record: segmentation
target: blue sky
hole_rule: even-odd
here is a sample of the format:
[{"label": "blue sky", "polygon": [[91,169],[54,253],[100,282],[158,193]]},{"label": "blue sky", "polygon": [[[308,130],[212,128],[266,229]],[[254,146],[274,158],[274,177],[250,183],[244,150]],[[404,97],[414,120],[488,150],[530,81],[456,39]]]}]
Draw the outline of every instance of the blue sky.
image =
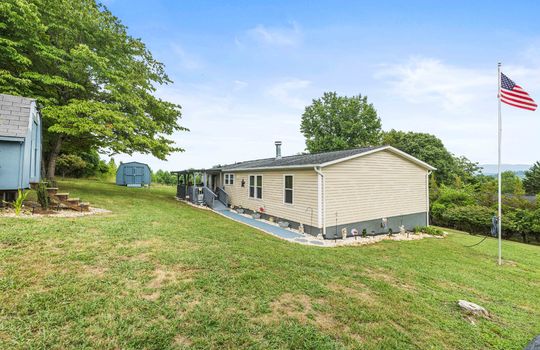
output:
[{"label": "blue sky", "polygon": [[[301,115],[305,106],[326,91],[335,91],[345,95],[366,94],[382,119],[383,128],[427,132],[437,135],[452,152],[482,163],[495,163],[497,154],[497,86],[496,63],[501,60],[505,73],[540,102],[540,3],[532,1],[513,7],[502,1],[449,2],[431,1],[171,1],[109,0],[104,3],[127,26],[131,35],[142,38],[157,59],[163,62],[174,84],[158,88],[158,96],[183,106],[182,125],[190,128],[192,132],[174,134],[173,138],[186,152],[171,155],[166,163],[147,155],[117,155],[115,159],[125,161],[135,159],[148,162],[152,168],[169,170],[209,166],[274,155],[273,140],[282,140],[284,156],[305,150],[304,140],[299,128]],[[531,163],[540,159],[540,111],[530,112],[504,106],[503,163]]]}]

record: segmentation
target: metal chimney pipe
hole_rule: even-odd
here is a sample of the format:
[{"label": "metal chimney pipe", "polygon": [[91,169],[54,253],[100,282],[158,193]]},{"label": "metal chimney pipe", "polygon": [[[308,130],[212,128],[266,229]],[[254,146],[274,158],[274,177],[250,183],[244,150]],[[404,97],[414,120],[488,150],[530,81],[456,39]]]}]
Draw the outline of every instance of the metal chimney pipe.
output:
[{"label": "metal chimney pipe", "polygon": [[276,157],[274,158],[279,159],[283,158],[282,157],[281,152],[281,148],[282,142],[280,141],[275,141],[276,153]]}]

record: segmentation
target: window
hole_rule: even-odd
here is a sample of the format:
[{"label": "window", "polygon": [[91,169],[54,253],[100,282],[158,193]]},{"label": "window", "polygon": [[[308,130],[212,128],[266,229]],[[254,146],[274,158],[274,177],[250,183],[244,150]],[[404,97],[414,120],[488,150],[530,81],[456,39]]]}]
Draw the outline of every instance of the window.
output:
[{"label": "window", "polygon": [[293,175],[285,175],[284,178],[284,203],[289,204],[293,204]]},{"label": "window", "polygon": [[262,175],[250,175],[249,178],[249,197],[252,198],[262,199],[262,188],[263,184]]},{"label": "window", "polygon": [[225,179],[225,185],[233,185],[234,183],[234,174],[226,174],[224,175]]}]

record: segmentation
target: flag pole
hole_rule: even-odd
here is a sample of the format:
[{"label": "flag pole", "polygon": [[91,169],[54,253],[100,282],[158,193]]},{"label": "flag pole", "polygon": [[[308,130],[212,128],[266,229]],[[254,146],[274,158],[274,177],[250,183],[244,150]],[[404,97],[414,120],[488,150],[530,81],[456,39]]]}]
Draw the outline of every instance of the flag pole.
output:
[{"label": "flag pole", "polygon": [[501,171],[501,148],[502,128],[501,105],[500,92],[501,94],[501,64],[499,61],[498,66],[498,226],[498,265],[502,265],[502,194]]}]

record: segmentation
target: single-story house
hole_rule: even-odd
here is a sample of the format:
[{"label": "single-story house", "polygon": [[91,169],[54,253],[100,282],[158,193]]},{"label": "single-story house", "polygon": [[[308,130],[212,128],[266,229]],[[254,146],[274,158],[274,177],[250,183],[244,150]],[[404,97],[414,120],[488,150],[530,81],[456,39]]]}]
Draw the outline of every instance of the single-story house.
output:
[{"label": "single-story house", "polygon": [[151,181],[151,172],[149,167],[147,164],[138,162],[127,162],[125,163],[121,163],[117,170],[116,177],[116,184],[118,185],[132,187],[141,187],[145,185],[150,185]]},{"label": "single-story house", "polygon": [[18,189],[30,188],[31,183],[39,182],[41,177],[42,123],[40,114],[34,99],[4,94],[0,94],[0,197],[5,200],[11,200]]},{"label": "single-story house", "polygon": [[260,211],[263,217],[270,217],[288,222],[297,229],[301,224],[305,232],[331,239],[342,236],[342,230],[346,229],[349,236],[353,230],[361,233],[365,228],[368,234],[386,233],[389,229],[398,233],[401,225],[410,230],[417,226],[427,226],[429,222],[429,175],[436,168],[416,158],[391,146],[360,148],[313,154],[305,154],[281,157],[281,141],[276,143],[276,157],[247,161],[206,169],[177,171],[178,181],[177,197],[212,206],[226,205],[235,208],[242,208],[247,212]]}]

